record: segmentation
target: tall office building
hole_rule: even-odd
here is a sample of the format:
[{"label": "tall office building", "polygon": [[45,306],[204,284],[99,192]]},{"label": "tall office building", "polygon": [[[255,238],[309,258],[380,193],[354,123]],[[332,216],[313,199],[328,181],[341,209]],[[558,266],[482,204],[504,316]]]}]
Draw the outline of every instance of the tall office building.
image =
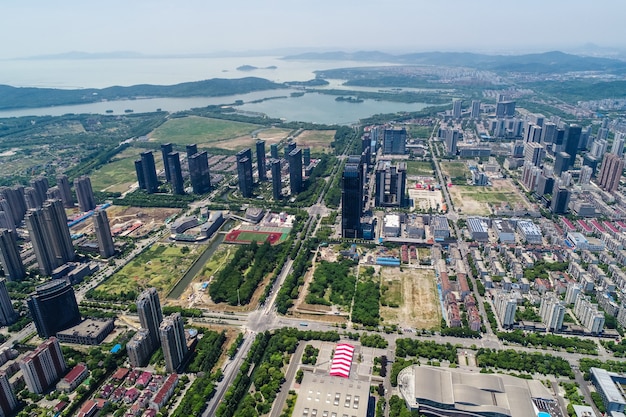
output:
[{"label": "tall office building", "polygon": [[303,158],[303,165],[304,167],[308,167],[310,165],[311,161],[311,149],[308,147],[304,148],[303,149],[303,154],[302,152]]},{"label": "tall office building", "polygon": [[281,200],[282,190],[281,166],[280,159],[272,159],[271,165],[272,181],[272,185],[273,197],[275,201]]},{"label": "tall office building", "polygon": [[542,131],[542,127],[538,125],[532,123],[528,123],[530,124],[527,124],[525,132],[524,141],[526,143],[532,142],[539,143],[541,142]]},{"label": "tall office building", "polygon": [[524,156],[525,162],[529,162],[536,167],[541,166],[545,157],[545,150],[544,146],[538,143],[534,142],[526,142],[524,148]]},{"label": "tall office building", "polygon": [[302,169],[302,152],[300,148],[296,148],[289,153],[288,158],[289,168],[290,186],[291,196],[301,192],[303,190]]},{"label": "tall office building", "polygon": [[166,143],[168,144],[161,144],[161,150],[163,163],[164,165],[166,181],[169,182],[167,183],[171,182],[172,174],[171,167],[168,159],[168,155],[173,152],[173,147],[171,143]]},{"label": "tall office building", "polygon": [[67,175],[62,174],[56,177],[57,185],[60,191],[61,195],[61,199],[65,208],[73,208],[73,201],[71,193],[70,184]]},{"label": "tall office building", "polygon": [[266,169],[265,143],[265,141],[259,139],[256,143],[257,165],[258,170],[259,182],[267,180]]},{"label": "tall office building", "polygon": [[617,191],[624,168],[624,160],[615,154],[609,154],[604,158],[598,178],[598,185],[606,191],[611,192]]},{"label": "tall office building", "polygon": [[252,160],[252,156],[251,149],[247,148],[238,152],[236,156],[237,162],[237,167],[239,188],[242,196],[247,198],[252,197],[253,185]]},{"label": "tall office building", "polygon": [[146,190],[146,184],[143,169],[143,164],[141,159],[139,159],[134,161],[135,170],[138,182],[139,189]]},{"label": "tall office building", "polygon": [[94,196],[90,179],[88,176],[82,176],[74,180],[74,185],[80,211],[83,212],[87,212],[96,208],[96,204]]},{"label": "tall office building", "polygon": [[270,154],[271,158],[275,159],[279,159],[278,152],[278,144],[271,144],[270,147]]},{"label": "tall office building", "polygon": [[622,157],[624,153],[625,136],[623,133],[617,132],[615,135],[613,145],[612,143],[611,153],[616,155],[620,157]]},{"label": "tall office building", "polygon": [[187,353],[187,348],[183,323],[183,320],[180,313],[175,313],[163,319],[159,329],[161,341],[166,367],[166,372],[173,373],[177,371]]},{"label": "tall office building", "polygon": [[26,276],[26,271],[22,262],[17,242],[17,233],[7,229],[0,229],[0,260],[6,277],[12,281],[18,281],[22,279]]},{"label": "tall office building", "polygon": [[549,146],[554,143],[557,131],[557,125],[553,123],[549,122],[545,122],[542,126],[540,142],[546,146]]},{"label": "tall office building", "polygon": [[360,219],[362,214],[363,189],[362,187],[363,181],[361,177],[363,171],[358,163],[346,163],[342,176],[341,186],[342,190],[341,215],[342,215],[342,237],[351,238],[356,238],[361,237]]},{"label": "tall office building", "polygon": [[570,156],[569,167],[573,167],[576,159],[576,155],[578,151],[579,147],[580,138],[582,133],[582,128],[577,125],[570,125],[565,127],[564,142],[565,146],[565,150]]},{"label": "tall office building", "polygon": [[445,141],[446,149],[449,155],[456,155],[457,151],[457,145],[459,137],[459,131],[455,129],[446,129],[445,134]]},{"label": "tall office building", "polygon": [[559,152],[555,155],[554,172],[555,176],[560,176],[562,172],[565,172],[569,170],[569,163],[570,155],[565,152]]},{"label": "tall office building", "polygon": [[54,336],[59,331],[64,330],[79,323],[81,319],[74,291],[71,285],[65,279],[57,279],[45,283],[36,287],[35,292],[30,295],[27,299],[27,304],[32,318],[36,326],[39,336],[43,338]]},{"label": "tall office building", "polygon": [[211,186],[210,174],[208,162],[208,155],[206,151],[200,153],[196,153],[189,157],[188,156],[188,161],[190,178],[194,194],[202,194],[206,193],[210,190]]},{"label": "tall office building", "polygon": [[150,338],[150,334],[148,330],[143,328],[140,328],[126,345],[127,352],[131,366],[134,367],[142,367],[147,365],[153,351],[152,342]]},{"label": "tall office building", "polygon": [[33,393],[40,394],[59,380],[62,375],[66,372],[67,366],[58,341],[55,337],[51,337],[33,351],[25,356],[20,363],[20,367],[22,371],[26,385],[29,391]]},{"label": "tall office building", "polygon": [[292,151],[296,149],[297,145],[296,144],[293,140],[289,140],[291,141],[287,143],[284,148],[284,156],[286,160]]},{"label": "tall office building", "polygon": [[6,417],[12,415],[14,410],[18,407],[19,403],[12,389],[11,385],[7,376],[4,372],[0,372],[0,417]]},{"label": "tall office building", "polygon": [[398,154],[402,155],[406,153],[406,142],[407,136],[406,129],[402,127],[395,127],[391,128],[384,129],[383,142],[383,154],[387,155],[390,154]]},{"label": "tall office building", "polygon": [[198,151],[197,144],[188,144],[187,146],[186,144],[186,149],[187,157],[189,158],[198,153]]},{"label": "tall office building", "polygon": [[184,195],[184,180],[182,174],[181,164],[179,154],[178,152],[171,152],[167,155],[167,159],[170,172],[170,177],[169,181],[172,186],[172,190],[173,194],[180,195]]},{"label": "tall office building", "polygon": [[41,275],[50,275],[54,269],[74,259],[75,257],[75,252],[67,223],[67,220],[61,200],[50,200],[45,203],[41,209],[30,210],[26,218],[26,224]]},{"label": "tall office building", "polygon": [[565,311],[565,306],[554,293],[545,293],[541,300],[539,314],[542,318],[542,322],[546,325],[546,331],[560,331],[562,327]]},{"label": "tall office building", "polygon": [[571,193],[568,189],[560,187],[553,192],[551,204],[551,209],[552,213],[557,214],[563,214],[567,213]]},{"label": "tall office building", "polygon": [[462,100],[458,99],[454,99],[452,103],[452,117],[457,119],[461,117],[462,111]]},{"label": "tall office building", "polygon": [[477,100],[473,100],[471,103],[471,110],[470,117],[474,119],[479,119],[480,117],[480,110],[481,102]]},{"label": "tall office building", "polygon": [[516,101],[498,101],[496,105],[496,118],[507,118],[515,116],[515,111]]},{"label": "tall office building", "polygon": [[115,249],[111,233],[107,214],[105,210],[97,210],[94,214],[94,220],[93,222],[99,250],[100,256],[104,258],[108,258],[114,255]]},{"label": "tall office building", "polygon": [[46,193],[49,187],[49,184],[47,178],[42,176],[34,179],[30,180],[30,186],[36,190],[40,202],[46,201]]},{"label": "tall office building", "polygon": [[376,175],[375,192],[375,205],[378,207],[402,207],[406,205],[406,163],[400,162],[395,166],[391,165],[391,161],[382,160],[377,163],[375,174]]},{"label": "tall office building", "polygon": [[143,179],[145,186],[145,188],[148,194],[156,193],[158,190],[158,179],[157,175],[155,162],[153,153],[150,151],[146,151],[141,153],[141,164],[143,175]]},{"label": "tall office building", "polygon": [[13,307],[8,291],[6,287],[6,278],[0,278],[0,325],[5,326],[12,324],[17,320],[17,314]]},{"label": "tall office building", "polygon": [[151,342],[151,349],[154,349],[159,346],[160,338],[159,327],[163,319],[162,312],[158,295],[156,288],[150,288],[143,291],[137,298],[137,311],[140,319],[141,327],[148,330]]}]

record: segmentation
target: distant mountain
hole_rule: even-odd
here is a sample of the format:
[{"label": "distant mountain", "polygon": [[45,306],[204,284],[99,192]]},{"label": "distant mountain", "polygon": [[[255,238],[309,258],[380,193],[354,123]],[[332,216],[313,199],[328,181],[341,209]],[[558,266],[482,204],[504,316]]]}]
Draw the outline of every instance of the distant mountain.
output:
[{"label": "distant mountain", "polygon": [[86,89],[72,90],[41,88],[18,88],[0,84],[0,110],[20,108],[31,108],[53,106],[91,103],[95,102],[139,98],[170,97],[208,97],[241,94],[257,91],[285,88],[285,84],[278,84],[262,78],[251,77],[236,79],[213,79],[166,86],[145,84],[126,87],[115,86],[102,89]]},{"label": "distant mountain", "polygon": [[489,55],[472,53],[452,52],[430,52],[395,55],[374,51],[361,51],[352,53],[342,52],[309,53],[287,56],[282,59],[293,60],[297,59],[308,60],[341,60],[364,61],[412,65],[458,66],[496,71],[519,72],[559,73],[574,71],[626,71],[626,61],[615,59],[574,55],[556,51],[535,54],[513,55]]},{"label": "distant mountain", "polygon": [[129,51],[121,51],[101,53],[93,53],[77,51],[73,51],[69,52],[56,54],[34,56],[23,58],[29,60],[51,60],[49,59],[65,60],[99,59],[136,59],[145,58],[149,56],[140,53]]}]

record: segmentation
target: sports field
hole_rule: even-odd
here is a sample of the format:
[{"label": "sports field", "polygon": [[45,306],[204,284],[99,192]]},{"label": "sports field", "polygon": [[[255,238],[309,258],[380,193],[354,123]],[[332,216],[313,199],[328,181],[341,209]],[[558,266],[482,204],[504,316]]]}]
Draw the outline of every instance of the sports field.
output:
[{"label": "sports field", "polygon": [[225,238],[225,242],[230,243],[236,243],[245,244],[253,242],[263,242],[267,241],[272,245],[280,243],[287,239],[287,234],[279,232],[248,231],[244,230],[233,230],[227,234]]}]

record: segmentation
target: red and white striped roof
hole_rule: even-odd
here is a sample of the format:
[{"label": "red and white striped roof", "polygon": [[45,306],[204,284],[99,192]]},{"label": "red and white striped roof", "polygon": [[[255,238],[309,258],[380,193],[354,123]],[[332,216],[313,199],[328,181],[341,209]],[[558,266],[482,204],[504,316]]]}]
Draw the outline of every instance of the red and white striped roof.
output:
[{"label": "red and white striped roof", "polygon": [[335,351],[331,365],[330,374],[332,376],[339,376],[345,378],[349,378],[350,370],[354,352],[354,346],[347,344],[338,344],[335,349]]}]

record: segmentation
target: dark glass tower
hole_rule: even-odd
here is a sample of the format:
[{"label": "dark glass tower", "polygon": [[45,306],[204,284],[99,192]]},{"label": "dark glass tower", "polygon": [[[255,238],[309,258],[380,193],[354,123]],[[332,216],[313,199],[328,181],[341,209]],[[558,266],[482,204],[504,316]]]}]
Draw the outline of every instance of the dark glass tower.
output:
[{"label": "dark glass tower", "polygon": [[568,166],[570,168],[574,166],[575,161],[579,143],[582,131],[582,127],[575,125],[569,125],[571,126],[566,126],[564,135],[565,139],[565,152],[570,155]]},{"label": "dark glass tower", "polygon": [[291,194],[294,195],[301,192],[303,187],[302,178],[302,154],[301,149],[297,148],[289,152],[288,158],[289,168],[290,182],[290,186]]},{"label": "dark glass tower", "polygon": [[242,196],[247,198],[252,197],[253,182],[252,167],[251,149],[247,148],[237,153],[237,168],[238,176],[239,188],[241,192]]},{"label": "dark glass tower", "polygon": [[211,186],[207,152],[203,152],[199,153],[196,153],[188,158],[189,171],[192,186],[194,194],[203,194],[209,191]]},{"label": "dark glass tower", "polygon": [[141,159],[137,159],[139,160],[135,160],[134,164],[137,178],[138,182],[139,188],[145,190],[146,186],[143,169],[143,165]]},{"label": "dark glass tower", "polygon": [[28,297],[27,302],[29,310],[37,329],[38,335],[43,338],[53,336],[59,331],[66,329],[79,323],[81,319],[74,292],[70,284],[66,280],[61,279],[50,281],[40,286],[36,287],[36,291]]},{"label": "dark glass tower", "polygon": [[184,182],[182,174],[180,159],[178,152],[172,152],[167,155],[168,164],[170,171],[170,182],[172,185],[172,190],[174,194],[179,195],[184,195]]},{"label": "dark glass tower", "polygon": [[171,143],[166,143],[168,144],[162,144],[161,146],[162,158],[165,170],[166,181],[171,183],[171,167],[169,163],[168,156],[169,154],[173,152],[173,147]]},{"label": "dark glass tower", "polygon": [[272,182],[272,186],[273,196],[274,200],[280,200],[282,191],[281,167],[280,159],[273,159],[271,163]]},{"label": "dark glass tower", "polygon": [[198,153],[198,149],[196,144],[188,144],[190,145],[186,145],[186,149],[187,157],[189,158],[194,155]]},{"label": "dark glass tower", "polygon": [[278,144],[271,144],[270,147],[270,154],[271,158],[276,159],[278,159],[279,158],[278,153]]},{"label": "dark glass tower", "polygon": [[265,145],[265,141],[260,140],[256,142],[257,165],[259,178],[259,182],[267,180],[266,172],[266,168]]},{"label": "dark glass tower", "polygon": [[107,214],[105,210],[99,210],[94,213],[94,226],[100,254],[103,258],[108,258],[114,255],[115,249],[111,233]]},{"label": "dark glass tower", "polygon": [[361,167],[357,164],[353,163],[347,163],[344,168],[342,179],[342,201],[341,205],[342,223],[342,236],[348,238],[357,238],[361,236],[360,220],[362,212],[362,181],[361,177],[362,173]]},{"label": "dark glass tower", "polygon": [[150,194],[154,193],[158,191],[158,181],[153,153],[150,151],[146,151],[141,153],[141,164],[143,172],[143,178],[145,183],[145,187],[146,191]]}]

